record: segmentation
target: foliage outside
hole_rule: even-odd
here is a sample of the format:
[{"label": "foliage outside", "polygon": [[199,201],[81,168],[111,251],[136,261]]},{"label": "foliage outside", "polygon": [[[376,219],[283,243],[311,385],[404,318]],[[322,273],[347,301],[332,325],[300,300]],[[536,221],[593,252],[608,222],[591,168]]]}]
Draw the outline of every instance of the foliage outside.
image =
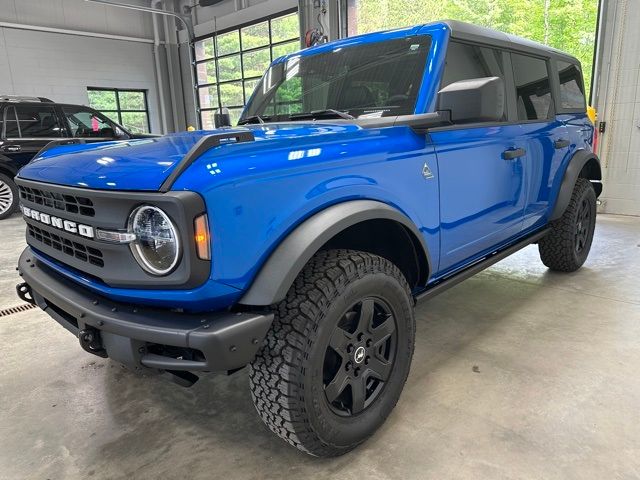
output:
[{"label": "foliage outside", "polygon": [[350,32],[358,34],[426,23],[443,19],[455,19],[495,29],[530,39],[570,53],[580,60],[585,80],[585,90],[588,96],[590,89],[598,4],[598,0],[444,0],[351,0],[357,4],[355,19],[350,18]]}]

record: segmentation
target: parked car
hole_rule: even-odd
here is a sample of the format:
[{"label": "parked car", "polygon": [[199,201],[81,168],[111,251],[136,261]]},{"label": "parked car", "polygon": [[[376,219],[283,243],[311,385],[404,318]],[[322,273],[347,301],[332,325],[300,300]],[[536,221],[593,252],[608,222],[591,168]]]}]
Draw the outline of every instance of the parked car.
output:
[{"label": "parked car", "polygon": [[46,98],[0,95],[0,220],[9,217],[18,207],[18,194],[14,178],[19,169],[25,165],[44,147],[50,142],[66,139],[81,139],[88,142],[129,139],[146,137],[148,135],[135,135],[95,110],[84,106],[65,104],[57,104]]},{"label": "parked car", "polygon": [[198,379],[194,372],[233,372],[249,364],[251,394],[259,414],[272,431],[300,450],[318,456],[339,455],[356,447],[376,431],[395,407],[409,372],[415,340],[414,304],[435,295],[526,246],[537,242],[542,262],[552,270],[572,273],[585,262],[592,242],[596,218],[596,198],[602,190],[599,160],[592,150],[594,128],[587,117],[581,66],[576,58],[552,48],[506,34],[458,22],[448,21],[335,41],[275,60],[259,83],[236,127],[181,134],[111,146],[73,145],[54,148],[20,171],[17,178],[29,245],[19,260],[21,298],[34,302],[79,338],[80,346],[94,355],[109,357],[136,370],[158,371],[188,386]]}]

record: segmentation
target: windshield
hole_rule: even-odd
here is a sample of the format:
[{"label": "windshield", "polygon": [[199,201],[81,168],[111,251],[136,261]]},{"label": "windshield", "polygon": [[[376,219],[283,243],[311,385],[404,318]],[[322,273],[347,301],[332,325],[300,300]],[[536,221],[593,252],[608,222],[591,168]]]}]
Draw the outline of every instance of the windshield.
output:
[{"label": "windshield", "polygon": [[308,56],[294,56],[269,68],[258,85],[240,120],[240,124],[256,121],[282,121],[309,118],[329,117],[333,118],[397,116],[414,113],[416,101],[421,84],[430,43],[430,36],[414,36],[406,38],[337,48],[332,51]]}]

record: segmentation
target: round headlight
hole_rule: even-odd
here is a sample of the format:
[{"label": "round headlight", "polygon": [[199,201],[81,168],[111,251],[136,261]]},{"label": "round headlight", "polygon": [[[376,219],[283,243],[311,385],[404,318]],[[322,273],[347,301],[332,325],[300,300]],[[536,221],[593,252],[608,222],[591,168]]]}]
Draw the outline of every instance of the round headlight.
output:
[{"label": "round headlight", "polygon": [[180,243],[177,230],[168,216],[159,208],[152,206],[141,206],[133,211],[129,220],[129,232],[136,234],[136,240],[131,243],[132,250],[139,264],[148,272],[155,275],[166,275],[172,271],[178,262],[180,253]]}]

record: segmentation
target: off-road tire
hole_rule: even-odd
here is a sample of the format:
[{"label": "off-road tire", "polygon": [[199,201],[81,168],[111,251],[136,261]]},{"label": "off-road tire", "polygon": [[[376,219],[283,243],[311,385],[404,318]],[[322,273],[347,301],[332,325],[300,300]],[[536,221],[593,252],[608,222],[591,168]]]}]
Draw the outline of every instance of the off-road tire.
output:
[{"label": "off-road tire", "polygon": [[[19,204],[18,189],[13,179],[2,173],[0,173],[0,195],[3,195],[0,199],[0,220],[7,218],[13,214],[17,209]],[[9,201],[9,204],[5,205],[5,201]]]},{"label": "off-road tire", "polygon": [[[414,348],[415,328],[412,297],[406,279],[396,266],[382,257],[354,250],[329,250],[317,253],[299,275],[283,301],[275,306],[275,319],[262,347],[250,368],[250,384],[252,397],[257,411],[267,426],[280,437],[303,452],[322,457],[341,455],[356,447],[372,435],[385,420],[397,402],[408,375]],[[323,364],[332,332],[351,303],[360,298],[370,299],[373,295],[390,306],[397,329],[394,359],[387,382],[370,404],[358,414],[347,417],[336,414],[326,398],[323,381]]]},{"label": "off-road tire", "polygon": [[[551,223],[551,231],[538,243],[540,257],[545,266],[552,270],[564,272],[573,272],[580,268],[587,259],[592,243],[596,219],[596,194],[590,181],[583,178],[578,178],[569,203],[565,211],[561,217]],[[589,218],[585,220],[582,214],[585,208]],[[578,230],[583,232],[580,242],[578,239],[579,235]]]}]

